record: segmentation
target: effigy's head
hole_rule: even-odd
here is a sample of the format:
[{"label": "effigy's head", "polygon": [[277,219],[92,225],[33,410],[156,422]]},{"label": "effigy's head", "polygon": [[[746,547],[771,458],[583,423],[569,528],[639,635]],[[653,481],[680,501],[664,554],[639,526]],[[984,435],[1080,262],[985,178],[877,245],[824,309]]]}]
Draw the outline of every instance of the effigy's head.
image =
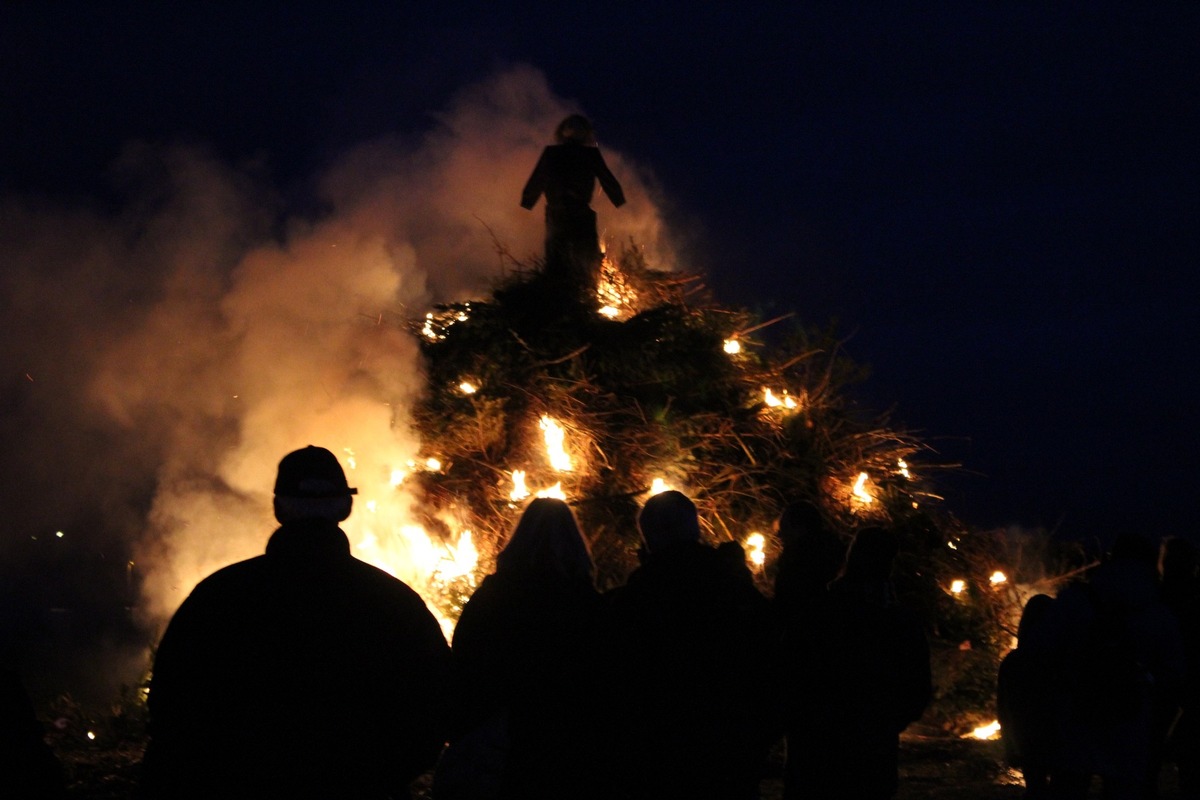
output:
[{"label": "effigy's head", "polygon": [[555,139],[558,144],[565,144],[569,143],[585,145],[593,145],[595,142],[593,129],[589,119],[576,113],[565,118],[558,126],[555,133]]}]

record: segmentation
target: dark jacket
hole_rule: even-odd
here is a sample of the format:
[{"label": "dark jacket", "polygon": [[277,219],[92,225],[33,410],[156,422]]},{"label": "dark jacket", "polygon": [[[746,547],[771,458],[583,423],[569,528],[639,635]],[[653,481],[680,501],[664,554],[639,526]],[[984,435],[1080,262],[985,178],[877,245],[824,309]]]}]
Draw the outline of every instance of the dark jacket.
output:
[{"label": "dark jacket", "polygon": [[202,581],[177,611],[158,646],[149,696],[150,740],[145,760],[146,796],[167,798],[316,797],[363,798],[407,797],[407,784],[435,761],[442,739],[436,719],[450,653],[439,626],[419,596],[399,580],[351,556],[346,536],[332,523],[285,524],[272,535],[264,555],[225,567]]},{"label": "dark jacket", "polygon": [[563,144],[546,146],[522,192],[521,207],[532,209],[540,196],[545,193],[547,217],[559,211],[573,211],[587,208],[591,201],[597,179],[614,206],[619,207],[625,203],[622,187],[607,166],[598,148],[579,144]]},{"label": "dark jacket", "polygon": [[768,603],[754,586],[745,564],[733,564],[718,551],[699,544],[681,544],[646,557],[625,585],[611,594],[618,622],[623,692],[623,784],[632,797],[731,800],[756,796],[761,770],[772,737],[769,710],[775,699],[768,683],[773,635]]},{"label": "dark jacket", "polygon": [[500,714],[508,723],[508,752],[501,781],[501,797],[525,800],[602,797],[607,778],[604,686],[614,678],[608,666],[604,607],[597,592],[583,581],[573,582],[551,574],[512,571],[487,576],[467,603],[454,632],[452,652],[455,706],[459,709],[450,742]]},{"label": "dark jacket", "polygon": [[861,583],[840,579],[832,584],[822,604],[814,609],[806,623],[790,630],[785,646],[786,703],[789,752],[785,797],[837,797],[890,798],[897,789],[898,734],[921,716],[932,695],[930,656],[924,631],[916,617],[891,599],[888,583]]}]

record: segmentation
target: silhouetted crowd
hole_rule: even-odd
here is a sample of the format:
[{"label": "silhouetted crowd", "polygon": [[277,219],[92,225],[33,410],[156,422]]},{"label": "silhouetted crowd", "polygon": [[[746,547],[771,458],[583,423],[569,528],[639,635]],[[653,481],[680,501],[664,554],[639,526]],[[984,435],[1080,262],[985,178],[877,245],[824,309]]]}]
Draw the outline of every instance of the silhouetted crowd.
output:
[{"label": "silhouetted crowd", "polygon": [[1200,654],[1200,584],[1196,547],[1184,538],[1169,538],[1158,548],[1144,536],[1121,535],[1106,558],[1084,581],[1068,584],[1055,597],[1036,595],[1027,602],[1020,622],[1017,647],[1002,661],[998,682],[997,703],[1007,757],[1025,776],[1028,797],[1083,800],[1097,778],[1105,798],[1157,798],[1164,758],[1178,766],[1180,796],[1188,800],[1200,799],[1200,712],[1197,677]]},{"label": "silhouetted crowd", "polygon": [[[280,462],[273,503],[279,524],[262,555],[222,569],[200,582],[173,617],[157,649],[149,698],[150,728],[139,793],[146,800],[190,798],[407,798],[413,780],[432,769],[435,800],[601,800],[754,800],[773,744],[786,736],[784,798],[887,799],[897,792],[899,734],[921,716],[931,697],[930,657],[921,621],[897,600],[891,582],[898,537],[881,527],[860,529],[847,550],[811,504],[792,505],[779,520],[780,556],[772,601],[760,594],[739,544],[704,545],[697,508],[687,496],[672,490],[649,497],[639,514],[640,563],[622,587],[600,594],[587,541],[567,503],[552,499],[531,500],[488,575],[463,607],[450,649],[421,598],[399,580],[353,557],[339,523],[350,515],[354,491],[332,452],[310,445]],[[1093,776],[1101,776],[1106,798],[1153,798],[1162,759],[1177,760],[1186,797],[1195,797],[1200,738],[1196,718],[1197,551],[1181,539],[1165,544],[1158,575],[1155,548],[1145,539],[1123,536],[1088,580],[1030,600],[1021,621],[1018,645],[1000,667],[998,702],[1009,759],[1026,773],[1029,797],[1085,798]],[[1,787],[5,797],[63,797],[62,778],[15,677],[5,682]]]}]

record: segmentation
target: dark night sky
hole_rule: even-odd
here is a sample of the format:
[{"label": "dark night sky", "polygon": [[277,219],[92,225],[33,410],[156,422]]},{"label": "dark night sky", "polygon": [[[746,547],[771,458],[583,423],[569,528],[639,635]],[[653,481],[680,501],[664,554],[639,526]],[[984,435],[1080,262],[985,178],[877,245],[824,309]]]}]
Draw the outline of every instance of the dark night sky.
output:
[{"label": "dark night sky", "polygon": [[7,1],[0,8],[0,193],[30,198],[107,198],[110,164],[130,140],[201,142],[231,161],[263,156],[284,198],[302,206],[308,178],[341,151],[376,136],[420,134],[453,92],[511,64],[530,64],[595,120],[602,142],[652,169],[669,204],[669,220],[687,239],[685,263],[704,269],[721,299],[775,313],[793,310],[813,324],[836,318],[852,356],[874,367],[863,398],[929,438],[946,458],[969,468],[946,485],[951,507],[976,525],[1043,525],[1086,537],[1138,526],[1156,534],[1189,529],[1200,475],[1194,379],[1200,214],[1197,82],[1200,5],[1101,3],[796,3],[788,10],[694,3],[686,12],[655,3],[469,4],[64,3]]}]

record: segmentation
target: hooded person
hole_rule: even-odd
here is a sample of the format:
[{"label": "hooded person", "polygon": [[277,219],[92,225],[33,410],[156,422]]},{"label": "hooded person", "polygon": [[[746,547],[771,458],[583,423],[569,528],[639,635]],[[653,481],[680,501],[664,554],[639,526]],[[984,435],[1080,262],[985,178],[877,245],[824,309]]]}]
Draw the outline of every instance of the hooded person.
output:
[{"label": "hooded person", "polygon": [[642,562],[624,586],[611,594],[617,626],[619,674],[633,676],[620,703],[623,750],[618,768],[623,789],[630,798],[694,800],[740,800],[757,797],[762,770],[774,734],[771,686],[748,692],[744,681],[769,675],[774,638],[768,602],[757,590],[744,563],[731,563],[732,548],[722,552],[702,542],[696,505],[679,491],[666,491],[647,499],[637,522],[643,539]]},{"label": "hooded person", "polygon": [[533,800],[605,798],[610,769],[605,749],[611,738],[604,734],[608,712],[604,694],[613,674],[607,665],[606,609],[594,585],[594,567],[587,543],[568,504],[556,498],[536,498],[530,502],[496,560],[496,566],[466,603],[454,633],[452,655],[455,703],[457,708],[449,746],[435,773],[433,788],[436,798]]},{"label": "hooded person", "polygon": [[409,782],[433,765],[443,740],[437,715],[450,653],[438,624],[419,596],[401,581],[351,555],[348,539],[337,525],[351,514],[353,494],[334,454],[312,445],[286,455],[279,464],[273,508],[280,525],[267,542],[265,554],[225,567],[201,581],[173,616],[156,651],[149,696],[149,742],[145,758],[142,796],[149,798],[341,798],[366,800],[409,797]]}]

